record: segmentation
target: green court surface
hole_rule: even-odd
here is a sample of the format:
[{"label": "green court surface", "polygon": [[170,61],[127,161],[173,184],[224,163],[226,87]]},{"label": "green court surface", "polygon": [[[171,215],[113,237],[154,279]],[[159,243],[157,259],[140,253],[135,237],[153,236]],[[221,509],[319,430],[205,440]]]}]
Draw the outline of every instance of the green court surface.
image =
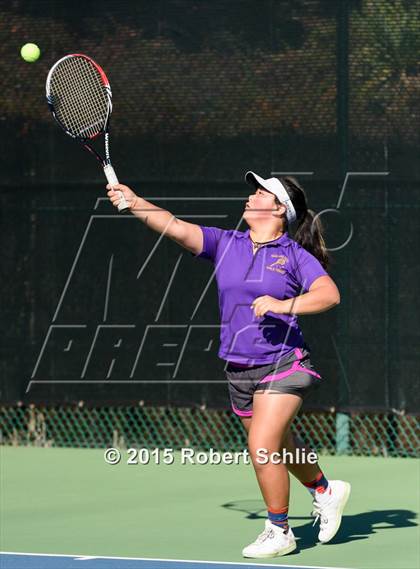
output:
[{"label": "green court surface", "polygon": [[[113,466],[105,464],[102,450],[23,448],[1,447],[1,522],[0,547],[1,551],[202,560],[244,562],[240,552],[263,528],[264,510],[251,465],[181,465],[178,454],[174,464],[126,465],[126,455],[120,464]],[[418,526],[419,492],[419,462],[413,459],[398,459],[343,457],[323,457],[321,462],[327,477],[350,480],[353,490],[340,531],[332,543],[325,545],[316,544],[316,529],[312,527],[310,495],[306,490],[293,480],[290,513],[292,526],[299,541],[298,552],[285,557],[267,560],[263,563],[371,569],[417,569],[419,565],[419,533]]]}]

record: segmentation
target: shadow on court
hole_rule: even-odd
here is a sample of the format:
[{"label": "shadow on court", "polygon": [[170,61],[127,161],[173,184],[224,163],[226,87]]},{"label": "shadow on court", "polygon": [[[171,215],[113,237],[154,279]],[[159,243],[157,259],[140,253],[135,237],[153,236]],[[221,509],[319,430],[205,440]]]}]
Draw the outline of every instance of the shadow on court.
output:
[{"label": "shadow on court", "polygon": [[[414,511],[401,509],[401,510],[391,509],[393,510],[378,510],[343,516],[342,522],[338,535],[329,543],[339,544],[367,539],[371,534],[375,534],[383,530],[418,526],[417,515]],[[317,541],[318,525],[313,527],[313,518],[309,515],[304,517],[290,516],[291,525],[298,542],[298,549],[302,550],[313,547]],[[222,507],[245,514],[246,519],[253,520],[266,520],[266,509],[264,503],[259,500],[233,501],[222,505]],[[295,523],[307,519],[308,523],[295,527]]]}]

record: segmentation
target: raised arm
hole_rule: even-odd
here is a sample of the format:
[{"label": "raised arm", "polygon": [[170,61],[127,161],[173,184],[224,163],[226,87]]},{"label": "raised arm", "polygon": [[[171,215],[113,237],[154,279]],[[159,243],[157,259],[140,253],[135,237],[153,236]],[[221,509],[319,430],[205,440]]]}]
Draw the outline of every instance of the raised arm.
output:
[{"label": "raised arm", "polygon": [[117,207],[119,200],[119,195],[117,191],[122,192],[126,200],[133,215],[146,224],[149,228],[170,238],[186,249],[195,254],[201,253],[203,246],[203,236],[202,231],[199,225],[187,222],[177,218],[171,213],[136,195],[127,185],[119,184],[115,186],[107,185],[107,193],[113,205]]}]

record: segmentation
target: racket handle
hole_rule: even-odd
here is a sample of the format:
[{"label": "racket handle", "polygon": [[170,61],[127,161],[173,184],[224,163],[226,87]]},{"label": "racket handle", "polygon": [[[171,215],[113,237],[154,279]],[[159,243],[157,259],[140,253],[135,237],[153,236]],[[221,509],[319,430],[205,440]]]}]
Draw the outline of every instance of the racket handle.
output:
[{"label": "racket handle", "polygon": [[[111,164],[104,165],[104,172],[106,177],[109,184],[113,186],[119,184],[116,174]],[[121,191],[117,191],[120,197],[120,201],[118,205],[118,209],[119,213],[124,213],[130,210],[127,202],[122,192]]]}]

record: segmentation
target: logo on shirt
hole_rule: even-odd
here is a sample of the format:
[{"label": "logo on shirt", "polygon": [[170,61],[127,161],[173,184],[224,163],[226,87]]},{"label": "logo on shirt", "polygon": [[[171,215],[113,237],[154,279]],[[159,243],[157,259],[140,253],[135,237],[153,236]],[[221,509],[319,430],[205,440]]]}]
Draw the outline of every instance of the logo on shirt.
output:
[{"label": "logo on shirt", "polygon": [[269,265],[266,266],[266,268],[272,271],[278,272],[282,274],[283,274],[287,271],[280,267],[284,266],[288,261],[288,258],[284,255],[273,254],[270,256],[276,259],[276,260]]}]

